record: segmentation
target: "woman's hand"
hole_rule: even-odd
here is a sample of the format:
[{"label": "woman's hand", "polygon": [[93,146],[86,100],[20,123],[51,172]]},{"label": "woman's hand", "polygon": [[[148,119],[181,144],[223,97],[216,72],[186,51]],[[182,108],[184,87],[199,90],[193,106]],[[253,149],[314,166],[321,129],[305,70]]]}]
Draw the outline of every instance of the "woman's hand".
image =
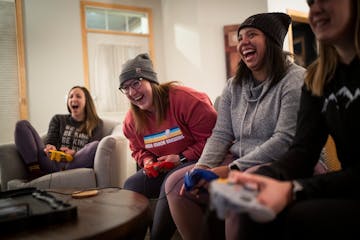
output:
[{"label": "woman's hand", "polygon": [[160,161],[166,161],[175,163],[175,165],[179,165],[180,164],[180,160],[179,155],[173,154],[169,155],[167,155],[159,157],[157,160]]},{"label": "woman's hand", "polygon": [[60,151],[64,151],[63,152],[72,156],[74,156],[76,152],[76,151],[67,147],[62,147],[61,146]]},{"label": "woman's hand", "polygon": [[148,165],[153,163],[154,162],[153,158],[148,158],[143,160],[143,165],[144,167]]},{"label": "woman's hand", "polygon": [[[200,179],[200,180],[193,188],[189,193],[197,197],[198,197],[200,189],[202,188],[206,188],[206,190],[208,186],[208,182],[204,179]],[[195,169],[203,169],[211,171],[213,170],[206,166],[202,165],[195,165],[190,171],[190,172],[194,170]],[[183,184],[180,190],[179,195],[184,195],[186,191],[185,189],[185,185]],[[216,171],[215,173],[217,174]]]},{"label": "woman's hand", "polygon": [[55,146],[50,144],[46,144],[45,149],[44,147],[44,151],[47,155],[49,151],[52,150],[57,150]]},{"label": "woman's hand", "polygon": [[292,185],[290,181],[281,181],[271,178],[259,175],[249,173],[245,173],[238,171],[230,171],[228,178],[229,182],[240,184],[245,184],[256,185],[259,192],[257,196],[257,199],[259,203],[272,209],[276,214],[280,212],[291,202],[292,198]]},{"label": "woman's hand", "polygon": [[228,166],[220,166],[218,167],[212,168],[211,171],[212,171],[216,174],[221,178],[227,178],[230,171]]},{"label": "woman's hand", "polygon": [[[207,170],[212,171],[221,178],[225,178],[227,177],[229,172],[229,168],[226,166],[221,166],[213,168],[209,168],[205,166],[199,165],[201,166],[195,166],[194,169],[197,168],[199,168]],[[209,182],[204,179],[202,179],[195,185],[194,190],[190,191],[190,193],[196,196],[198,195],[200,189],[203,188],[208,189]],[[181,189],[181,191],[185,192],[185,186],[183,185]]]}]

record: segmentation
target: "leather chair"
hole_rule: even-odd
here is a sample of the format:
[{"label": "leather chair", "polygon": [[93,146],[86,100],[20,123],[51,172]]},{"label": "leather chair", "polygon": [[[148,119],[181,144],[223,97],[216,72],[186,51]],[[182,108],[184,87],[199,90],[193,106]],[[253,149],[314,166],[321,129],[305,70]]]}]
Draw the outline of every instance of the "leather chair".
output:
[{"label": "leather chair", "polygon": [[103,118],[104,122],[103,138],[99,143],[95,156],[94,163],[94,168],[81,168],[62,171],[45,175],[31,181],[27,181],[27,171],[22,159],[17,151],[14,143],[0,145],[0,176],[1,186],[0,190],[2,191],[26,187],[36,187],[42,189],[55,188],[66,188],[83,189],[92,188],[115,187],[120,187],[128,176],[135,172],[135,168],[128,149],[128,142],[126,138],[122,136],[121,123]]}]

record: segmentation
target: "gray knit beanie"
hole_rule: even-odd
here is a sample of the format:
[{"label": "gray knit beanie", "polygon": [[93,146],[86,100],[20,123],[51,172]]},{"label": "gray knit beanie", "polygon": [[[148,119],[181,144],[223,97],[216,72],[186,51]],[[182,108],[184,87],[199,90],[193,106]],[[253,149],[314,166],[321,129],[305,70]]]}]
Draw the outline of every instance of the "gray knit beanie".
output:
[{"label": "gray knit beanie", "polygon": [[156,74],[153,69],[153,67],[152,62],[147,53],[142,53],[144,54],[140,54],[134,58],[129,60],[123,64],[121,73],[119,77],[120,83],[120,88],[123,84],[123,83],[129,80],[134,79],[143,78],[149,81],[159,84]]},{"label": "gray knit beanie", "polygon": [[246,27],[251,27],[256,28],[260,30],[272,40],[280,47],[283,48],[283,42],[288,30],[289,25],[291,22],[290,16],[284,13],[278,12],[273,12],[271,13],[264,13],[253,15],[248,18],[239,26],[238,31],[238,36],[240,31],[240,30]]}]

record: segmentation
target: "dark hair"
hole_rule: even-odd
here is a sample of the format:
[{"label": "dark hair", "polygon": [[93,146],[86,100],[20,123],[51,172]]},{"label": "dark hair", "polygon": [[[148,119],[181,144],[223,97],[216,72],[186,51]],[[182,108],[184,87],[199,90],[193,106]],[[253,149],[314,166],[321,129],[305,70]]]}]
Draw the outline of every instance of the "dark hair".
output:
[{"label": "dark hair", "polygon": [[[171,87],[177,84],[177,82],[176,81],[166,82],[168,83],[159,84],[149,81],[151,85],[153,96],[153,104],[155,109],[156,121],[158,125],[162,123],[165,120],[167,112],[169,105],[169,91]],[[147,124],[146,117],[147,112],[141,109],[137,106],[131,103],[131,109],[135,122],[135,127],[137,132],[142,132]]]},{"label": "dark hair", "polygon": [[[78,86],[74,86],[69,90],[67,99],[68,101],[69,96],[69,94],[72,90],[77,88],[82,90],[85,96],[85,120],[82,126],[80,127],[81,131],[87,134],[91,137],[93,131],[98,125],[101,121],[96,111],[95,105],[92,98],[90,93],[86,87]],[[68,102],[67,100],[67,108],[69,113],[71,114],[71,110],[69,107]]]},{"label": "dark hair", "polygon": [[[264,59],[265,60],[264,65],[265,67],[271,82],[271,86],[272,86],[279,82],[283,77],[286,73],[290,65],[290,61],[287,59],[291,54],[285,51],[273,41],[269,39],[267,35],[264,34],[265,38],[266,49]],[[236,73],[234,79],[235,79],[234,83],[240,84],[243,79],[247,79],[251,78],[252,74],[251,70],[247,67],[245,63],[240,59]]]}]

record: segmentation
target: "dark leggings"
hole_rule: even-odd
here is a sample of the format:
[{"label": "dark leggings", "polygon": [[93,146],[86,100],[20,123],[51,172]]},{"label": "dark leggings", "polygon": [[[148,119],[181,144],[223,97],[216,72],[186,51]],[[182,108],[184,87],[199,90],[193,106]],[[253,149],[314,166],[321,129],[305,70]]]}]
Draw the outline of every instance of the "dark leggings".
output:
[{"label": "dark leggings", "polygon": [[45,146],[42,140],[37,132],[30,123],[26,120],[22,120],[17,122],[15,129],[15,143],[18,151],[22,158],[24,162],[27,166],[37,163],[40,165],[41,172],[44,174],[55,172],[66,169],[80,168],[81,167],[92,168],[93,164],[94,158],[99,141],[94,141],[85,145],[85,146],[74,155],[74,160],[68,163],[66,162],[59,162],[53,161],[49,159],[44,151]]},{"label": "dark leggings", "polygon": [[155,240],[160,239],[171,239],[176,229],[176,227],[173,221],[171,216],[167,199],[167,195],[165,193],[165,181],[168,176],[175,171],[188,165],[192,163],[186,163],[178,166],[171,171],[165,174],[162,174],[155,178],[149,178],[144,174],[142,169],[137,172],[133,175],[128,178],[124,184],[124,189],[131,190],[142,194],[150,199],[157,199],[154,214],[152,221],[151,230],[151,239]]},{"label": "dark leggings", "polygon": [[265,224],[255,223],[245,214],[240,215],[236,214],[229,216],[226,220],[226,239],[240,239],[244,240],[249,239],[253,240],[260,239],[274,239],[291,240],[314,239],[357,239],[360,234],[360,223],[358,219],[360,215],[360,202],[356,200],[328,199],[315,199],[311,200],[301,201],[290,206],[278,216],[276,220],[270,223]]},{"label": "dark leggings", "polygon": [[[207,191],[202,191],[196,196],[186,191],[183,195],[179,195],[181,188],[184,183],[183,179],[186,172],[194,168],[195,164],[184,168],[179,170],[174,173],[167,179],[165,188],[167,193],[167,197],[171,214],[179,232],[183,239],[190,240],[197,240],[201,238],[206,239],[220,239],[224,238],[224,222],[217,220],[216,216],[213,214],[208,215],[209,195]],[[228,165],[233,159],[232,155],[228,154],[220,165],[224,166]]]}]

